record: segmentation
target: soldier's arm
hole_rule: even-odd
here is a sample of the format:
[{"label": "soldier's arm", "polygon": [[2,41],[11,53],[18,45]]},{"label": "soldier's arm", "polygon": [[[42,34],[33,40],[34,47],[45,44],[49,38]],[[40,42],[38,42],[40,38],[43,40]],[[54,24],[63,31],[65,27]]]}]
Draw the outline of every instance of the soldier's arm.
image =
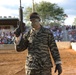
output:
[{"label": "soldier's arm", "polygon": [[48,39],[50,51],[54,60],[55,64],[61,64],[61,60],[59,51],[57,47],[56,43],[54,39],[53,33],[50,31],[49,30]]}]

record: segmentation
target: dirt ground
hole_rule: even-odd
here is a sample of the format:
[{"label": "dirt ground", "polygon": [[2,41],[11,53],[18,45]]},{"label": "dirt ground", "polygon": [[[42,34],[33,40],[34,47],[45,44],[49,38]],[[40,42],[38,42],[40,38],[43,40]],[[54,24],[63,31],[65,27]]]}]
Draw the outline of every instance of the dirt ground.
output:
[{"label": "dirt ground", "polygon": [[[25,75],[25,68],[24,70],[25,65],[25,61],[27,53],[27,51],[26,51],[19,53],[14,50],[0,50],[0,75]],[[62,63],[63,73],[60,75],[76,75],[76,51],[75,51],[71,49],[59,49],[62,61]],[[52,70],[52,74],[55,75],[57,75],[57,73],[54,73],[54,71],[55,65]]]}]

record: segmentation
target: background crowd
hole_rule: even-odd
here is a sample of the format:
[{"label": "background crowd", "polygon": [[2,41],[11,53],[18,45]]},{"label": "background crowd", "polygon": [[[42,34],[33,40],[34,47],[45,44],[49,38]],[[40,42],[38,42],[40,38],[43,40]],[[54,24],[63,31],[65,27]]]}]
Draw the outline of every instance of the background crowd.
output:
[{"label": "background crowd", "polygon": [[14,40],[14,34],[12,32],[12,31],[7,30],[9,31],[5,30],[1,30],[0,33],[0,44],[13,44]]},{"label": "background crowd", "polygon": [[[51,30],[53,34],[56,42],[61,41],[65,41],[76,42],[76,27],[74,26],[53,26],[48,28],[50,28],[50,32]],[[4,30],[0,30],[0,44],[13,44],[14,42],[14,36],[13,31],[2,29]],[[27,31],[29,29],[28,27]]]}]

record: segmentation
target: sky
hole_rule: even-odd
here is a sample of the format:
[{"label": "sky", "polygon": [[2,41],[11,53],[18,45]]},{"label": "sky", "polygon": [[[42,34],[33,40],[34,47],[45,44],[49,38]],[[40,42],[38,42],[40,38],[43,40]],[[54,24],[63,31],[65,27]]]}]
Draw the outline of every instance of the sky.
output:
[{"label": "sky", "polygon": [[[66,19],[64,23],[66,25],[72,25],[74,20],[75,17],[76,19],[76,0],[34,0],[34,2],[38,3],[42,1],[47,1],[48,2],[55,3],[59,6],[63,8],[65,13],[69,16],[67,17],[66,18]],[[18,17],[19,13],[19,6],[20,2],[19,4],[20,0],[0,0],[0,16],[5,17],[3,16],[8,16],[6,17],[10,16],[15,17],[13,16]],[[21,0],[21,3],[24,8],[24,9],[29,6],[32,6],[32,0]]]}]

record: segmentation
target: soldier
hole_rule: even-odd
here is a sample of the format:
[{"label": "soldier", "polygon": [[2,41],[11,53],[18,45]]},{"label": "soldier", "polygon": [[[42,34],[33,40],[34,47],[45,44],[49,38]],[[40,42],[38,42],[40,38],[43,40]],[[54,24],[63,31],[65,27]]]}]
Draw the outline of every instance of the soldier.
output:
[{"label": "soldier", "polygon": [[[58,71],[58,75],[60,75],[62,73],[61,60],[59,52],[56,44],[52,33],[49,29],[45,28],[40,24],[40,19],[41,21],[39,14],[37,12],[33,12],[30,16],[30,19],[32,27],[30,31],[29,30],[27,34],[26,32],[23,36],[19,35],[16,35],[20,37],[16,37],[15,41],[16,45],[14,46],[16,46],[16,50],[19,52],[23,51],[27,49],[28,49],[28,53],[26,61],[25,70],[26,68],[26,75],[52,75],[52,70],[51,70],[53,66],[52,63],[52,61],[50,55],[51,54],[54,60],[56,66],[55,68],[55,72]],[[17,33],[19,33],[18,31]]]}]

